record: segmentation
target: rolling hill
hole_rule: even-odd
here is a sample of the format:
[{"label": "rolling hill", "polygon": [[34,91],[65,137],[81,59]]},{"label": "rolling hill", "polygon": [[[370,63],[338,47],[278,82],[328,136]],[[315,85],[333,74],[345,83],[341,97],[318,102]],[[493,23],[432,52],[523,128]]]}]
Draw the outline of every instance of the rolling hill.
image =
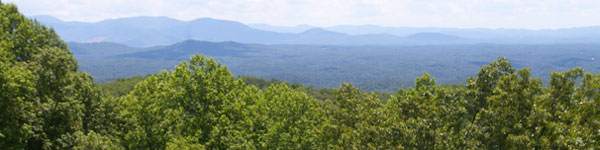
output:
[{"label": "rolling hill", "polygon": [[240,57],[244,57],[244,53],[256,51],[261,48],[266,48],[268,47],[256,44],[244,44],[230,41],[226,42],[211,42],[201,41],[187,40],[172,45],[166,46],[162,46],[151,48],[145,51],[126,54],[117,55],[114,57],[121,58],[134,58],[153,59],[176,60],[184,60],[195,54],[199,53],[210,56],[221,56]]}]

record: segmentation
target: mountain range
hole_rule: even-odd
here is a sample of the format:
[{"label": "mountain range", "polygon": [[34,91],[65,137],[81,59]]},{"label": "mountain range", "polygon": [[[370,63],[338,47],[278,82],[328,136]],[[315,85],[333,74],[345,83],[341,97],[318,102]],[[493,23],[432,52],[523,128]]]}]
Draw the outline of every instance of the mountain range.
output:
[{"label": "mountain range", "polygon": [[[325,27],[326,30],[354,35],[369,34],[389,34],[402,37],[405,37],[421,33],[438,33],[448,35],[452,35],[473,40],[477,39],[481,41],[487,41],[491,43],[503,41],[502,39],[508,40],[513,39],[535,39],[540,40],[540,38],[547,41],[551,39],[558,40],[565,40],[569,41],[587,39],[581,42],[589,42],[591,39],[600,37],[600,26],[576,27],[571,28],[549,29],[509,29],[501,28],[497,29],[483,28],[453,28],[431,27],[393,27],[374,25],[337,25],[335,26]],[[265,24],[249,24],[249,26],[258,29],[277,32],[298,33],[309,29],[313,27],[307,25],[289,26],[276,26]]]},{"label": "mountain range", "polygon": [[475,28],[471,29],[451,28],[424,28],[402,27],[388,27],[373,25],[341,25],[321,28],[307,25],[300,25],[291,27],[262,24],[245,24],[234,21],[206,18],[200,18],[188,21],[184,21],[166,17],[135,17],[103,20],[98,22],[75,22],[65,21],[49,16],[33,16],[36,20],[43,24],[53,27],[64,41],[88,43],[93,42],[113,42],[135,47],[144,47],[168,45],[187,40],[197,40],[214,42],[231,41],[246,43],[269,44],[295,44],[318,45],[408,45],[455,44],[477,44],[482,43],[515,44],[582,43],[600,43],[600,26],[559,29],[545,30],[505,29],[493,29]]}]

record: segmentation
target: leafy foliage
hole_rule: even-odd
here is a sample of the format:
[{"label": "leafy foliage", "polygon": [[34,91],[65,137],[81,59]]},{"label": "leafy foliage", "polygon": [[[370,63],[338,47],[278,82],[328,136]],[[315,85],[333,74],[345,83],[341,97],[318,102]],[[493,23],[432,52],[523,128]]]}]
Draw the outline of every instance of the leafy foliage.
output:
[{"label": "leafy foliage", "polygon": [[[7,149],[53,149],[63,147],[65,142],[70,143],[75,141],[65,141],[64,137],[68,137],[77,133],[81,134],[72,140],[84,136],[97,137],[92,132],[99,129],[98,122],[105,122],[98,117],[98,106],[103,104],[99,90],[89,74],[81,72],[76,72],[78,65],[67,46],[57,35],[52,28],[48,28],[35,21],[26,18],[18,12],[16,6],[8,4],[0,4],[0,118],[0,147]],[[90,140],[101,140],[101,138],[93,138]]]},{"label": "leafy foliage", "polygon": [[103,83],[99,85],[104,95],[107,96],[118,97],[123,96],[127,94],[134,89],[135,85],[140,82],[144,80],[145,78],[141,76],[134,76],[134,77],[122,79],[118,79],[112,82],[109,82]]}]

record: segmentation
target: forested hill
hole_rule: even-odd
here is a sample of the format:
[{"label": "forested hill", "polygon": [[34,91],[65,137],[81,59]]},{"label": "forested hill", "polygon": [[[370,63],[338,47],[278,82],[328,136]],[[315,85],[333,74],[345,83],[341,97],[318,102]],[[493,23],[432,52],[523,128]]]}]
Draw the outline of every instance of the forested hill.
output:
[{"label": "forested hill", "polygon": [[179,60],[186,59],[195,54],[200,53],[207,55],[213,56],[246,57],[245,53],[255,52],[259,50],[267,50],[271,49],[268,46],[256,44],[244,44],[230,41],[226,42],[213,42],[199,41],[187,40],[172,45],[166,46],[152,47],[145,51],[117,55],[114,57],[121,58],[133,58],[156,59],[175,60]]},{"label": "forested hill", "polygon": [[0,3],[0,82],[0,149],[110,149],[270,149],[509,149],[600,149],[600,74],[585,73],[579,66],[562,72],[550,72],[549,86],[543,86],[541,79],[532,77],[530,68],[517,69],[503,57],[482,66],[476,75],[468,79],[464,87],[449,87],[439,86],[435,78],[426,73],[414,80],[414,88],[399,89],[384,102],[378,94],[361,91],[348,83],[343,83],[326,97],[318,99],[286,83],[263,86],[247,84],[253,79],[236,78],[225,66],[211,58],[196,54],[187,61],[182,61],[170,71],[164,71],[123,83],[138,82],[131,91],[122,96],[106,96],[89,74],[78,71],[78,63],[67,46],[52,29],[25,18],[14,5]]}]

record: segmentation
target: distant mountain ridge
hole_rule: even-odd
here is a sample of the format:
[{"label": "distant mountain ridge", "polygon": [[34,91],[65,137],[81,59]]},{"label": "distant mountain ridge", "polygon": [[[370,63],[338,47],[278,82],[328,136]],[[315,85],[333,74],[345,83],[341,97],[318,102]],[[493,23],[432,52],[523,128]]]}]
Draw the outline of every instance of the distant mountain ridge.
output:
[{"label": "distant mountain ridge", "polygon": [[377,33],[385,33],[404,37],[419,33],[437,33],[450,35],[468,39],[477,39],[484,42],[499,43],[506,43],[511,40],[517,39],[523,41],[520,43],[512,43],[508,42],[508,44],[523,44],[541,42],[549,43],[554,42],[572,43],[587,42],[596,43],[600,42],[600,25],[596,26],[579,27],[552,29],[507,29],[501,28],[497,29],[481,28],[454,28],[432,27],[393,27],[373,25],[338,25],[325,28],[326,29],[332,31],[356,35],[360,34]]},{"label": "distant mountain ridge", "polygon": [[300,25],[292,26],[277,26],[266,24],[247,24],[252,28],[253,28],[261,30],[277,32],[288,33],[298,33],[303,32],[315,27],[304,24]]},{"label": "distant mountain ridge", "polygon": [[442,41],[459,40],[463,38],[461,38],[456,36],[439,33],[431,32],[419,32],[421,33],[416,33],[409,36],[406,38],[417,40],[425,40]]},{"label": "distant mountain ridge", "polygon": [[[345,33],[351,35],[378,34],[387,34],[402,37],[407,37],[414,34],[425,33],[436,33],[449,35],[469,39],[477,39],[490,41],[490,39],[497,40],[505,38],[525,38],[533,40],[541,38],[544,39],[576,39],[581,40],[583,39],[588,42],[592,39],[600,37],[600,26],[574,27],[570,28],[550,29],[505,29],[501,28],[497,29],[481,28],[455,28],[433,27],[395,27],[367,24],[365,25],[338,25],[327,27],[323,27],[323,29],[336,32]],[[250,24],[251,27],[267,31],[286,32],[299,33],[312,26],[305,25],[291,26],[278,26],[263,24]],[[593,40],[591,41],[598,42],[597,40]]]},{"label": "distant mountain ridge", "polygon": [[130,46],[143,47],[163,45],[167,45],[182,41],[189,39],[208,41],[235,41],[251,43],[275,43],[279,39],[288,39],[291,35],[268,31],[256,30],[238,22],[205,18],[201,18],[190,21],[182,21],[166,17],[138,17],[114,19],[105,20],[93,23],[71,22],[58,22],[57,19],[51,19],[47,15],[38,21],[53,27],[65,41],[84,42],[112,42],[124,44]]},{"label": "distant mountain ridge", "polygon": [[92,23],[82,22],[68,22],[49,16],[35,16],[34,18],[43,24],[52,26],[65,41],[82,42],[113,42],[136,47],[146,47],[172,44],[186,40],[198,40],[215,42],[230,41],[245,43],[274,44],[300,44],[323,45],[404,45],[453,44],[497,43],[502,44],[533,44],[556,43],[600,43],[600,26],[550,30],[495,29],[422,28],[400,27],[386,27],[374,25],[344,25],[321,28],[317,28],[307,25],[302,25],[291,27],[256,24],[248,25],[234,21],[205,18],[199,18],[188,22],[167,17],[137,17],[110,19]]}]

